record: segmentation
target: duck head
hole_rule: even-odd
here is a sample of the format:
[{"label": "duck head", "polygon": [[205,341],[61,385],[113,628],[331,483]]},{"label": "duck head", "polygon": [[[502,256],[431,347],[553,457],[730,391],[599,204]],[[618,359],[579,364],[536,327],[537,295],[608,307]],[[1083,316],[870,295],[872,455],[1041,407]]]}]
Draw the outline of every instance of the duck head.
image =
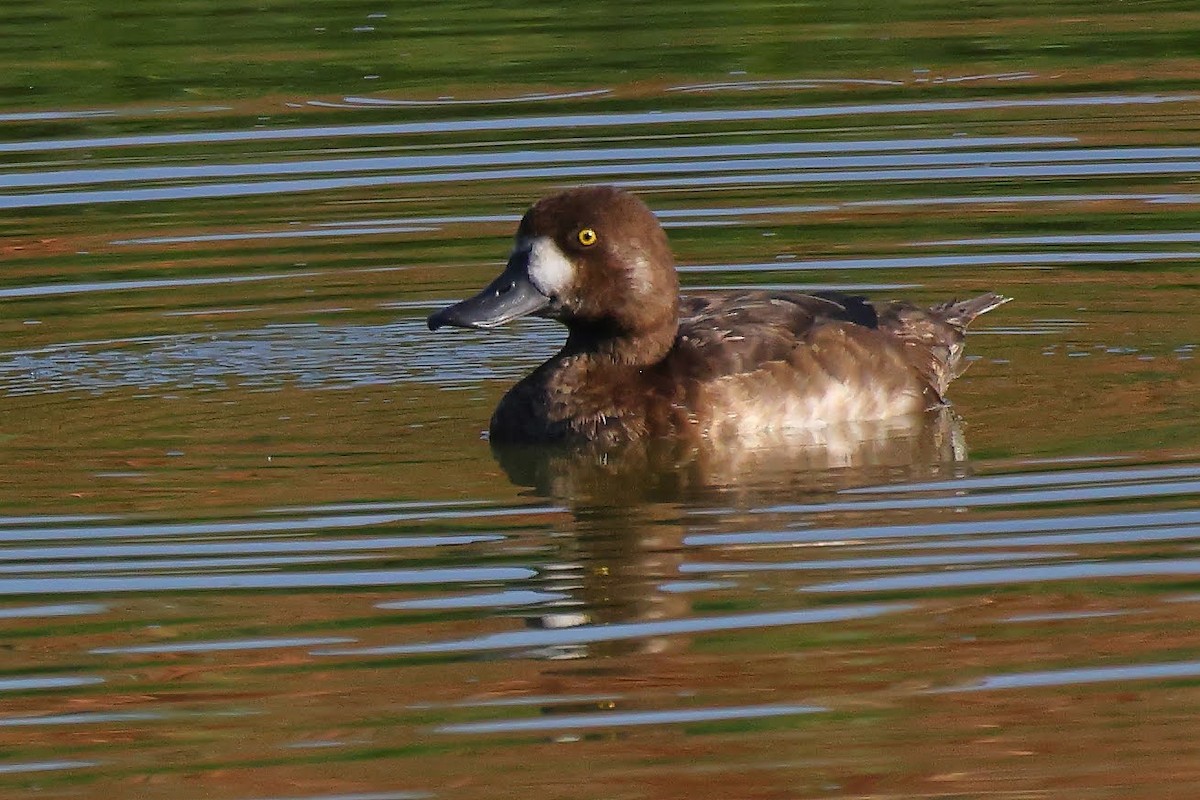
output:
[{"label": "duck head", "polygon": [[558,320],[567,326],[577,346],[592,342],[627,340],[646,342],[663,338],[664,331],[673,339],[678,319],[678,281],[670,248],[662,228],[649,208],[633,195],[612,187],[582,187],[542,198],[526,212],[516,232],[514,247],[503,273],[478,294],[431,315],[427,320],[431,331],[447,325],[488,329],[527,315]]}]

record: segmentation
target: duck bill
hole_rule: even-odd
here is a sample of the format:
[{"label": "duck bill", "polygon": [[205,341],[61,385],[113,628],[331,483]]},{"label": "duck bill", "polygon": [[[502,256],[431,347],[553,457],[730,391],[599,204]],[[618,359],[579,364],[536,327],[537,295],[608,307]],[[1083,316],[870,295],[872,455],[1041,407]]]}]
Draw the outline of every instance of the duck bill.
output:
[{"label": "duck bill", "polygon": [[535,313],[547,307],[551,303],[551,299],[538,290],[530,280],[524,263],[515,264],[511,261],[501,275],[478,294],[432,314],[427,321],[430,330],[436,330],[446,325],[471,328],[493,328],[520,317]]}]

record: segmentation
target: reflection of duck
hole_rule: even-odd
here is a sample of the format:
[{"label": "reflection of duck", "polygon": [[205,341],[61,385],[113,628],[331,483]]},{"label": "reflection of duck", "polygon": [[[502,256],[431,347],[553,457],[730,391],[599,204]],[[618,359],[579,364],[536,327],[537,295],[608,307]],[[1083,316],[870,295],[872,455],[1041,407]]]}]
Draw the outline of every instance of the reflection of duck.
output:
[{"label": "reflection of duck", "polygon": [[[969,471],[961,429],[951,408],[940,408],[926,414],[876,422],[832,426],[814,431],[789,431],[770,444],[747,446],[736,440],[645,439],[614,447],[595,443],[548,445],[493,445],[493,454],[512,482],[568,507],[571,517],[556,530],[570,535],[552,537],[553,559],[543,570],[538,589],[571,595],[523,614],[527,627],[559,628],[686,617],[693,613],[691,595],[665,587],[686,578],[682,567],[688,560],[687,534],[770,524],[771,515],[746,517],[744,513],[785,503],[830,501],[843,488],[959,477]],[[544,657],[563,658],[687,648],[687,640],[679,637],[650,637],[643,640],[572,645],[568,637],[541,652]],[[721,509],[717,515],[692,511]]]},{"label": "reflection of duck", "polygon": [[593,443],[550,446],[493,443],[493,455],[514,484],[533,488],[538,495],[568,502],[576,511],[583,506],[641,503],[717,503],[753,506],[841,488],[883,482],[926,480],[960,475],[966,468],[966,446],[958,419],[950,408],[941,407],[926,413],[888,419],[782,432],[771,442],[705,438],[640,440],[615,446]]},{"label": "reflection of duck", "polygon": [[647,438],[763,439],[784,430],[807,429],[912,415],[943,404],[945,389],[958,372],[966,326],[977,316],[1007,301],[997,293],[923,309],[903,302],[876,306],[860,298],[833,293],[803,294],[760,292],[723,293],[680,299],[672,255],[664,232],[650,210],[631,194],[606,186],[571,190],[542,199],[525,214],[516,233],[516,245],[504,272],[480,294],[431,315],[428,326],[490,327],[530,314],[563,321],[570,334],[562,350],[507,393],[490,421],[493,442],[593,442],[607,445]]}]

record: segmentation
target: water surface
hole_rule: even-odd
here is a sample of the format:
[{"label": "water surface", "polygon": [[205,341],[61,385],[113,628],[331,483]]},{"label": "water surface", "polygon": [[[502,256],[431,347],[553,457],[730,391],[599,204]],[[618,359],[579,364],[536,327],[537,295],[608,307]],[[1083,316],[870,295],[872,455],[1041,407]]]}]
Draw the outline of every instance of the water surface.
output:
[{"label": "water surface", "polygon": [[[1200,427],[1197,313],[1200,17],[1190,5],[897,3],[887,14],[856,4],[594,8],[445,4],[432,12],[361,2],[240,6],[142,0],[117,10],[91,3],[5,6],[0,54],[0,306],[0,796],[97,798],[894,797],[1193,797],[1199,789]],[[932,302],[994,290],[1017,298],[977,322],[951,414],[753,445],[590,458],[550,452],[494,454],[480,435],[501,392],[562,342],[553,324],[525,321],[493,332],[427,331],[427,313],[484,285],[502,265],[515,222],[532,199],[562,186],[605,181],[635,189],[661,215],[688,291],[831,288]]]}]

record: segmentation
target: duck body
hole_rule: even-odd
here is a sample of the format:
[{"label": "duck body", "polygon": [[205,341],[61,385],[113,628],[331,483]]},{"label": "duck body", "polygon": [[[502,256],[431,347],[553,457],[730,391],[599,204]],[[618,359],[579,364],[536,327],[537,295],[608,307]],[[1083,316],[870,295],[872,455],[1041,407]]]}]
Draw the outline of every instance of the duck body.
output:
[{"label": "duck body", "polygon": [[861,297],[836,293],[716,292],[680,299],[675,265],[665,235],[651,211],[633,195],[611,187],[584,187],[543,198],[526,213],[517,231],[516,245],[505,272],[481,293],[430,316],[429,326],[491,327],[528,314],[560,320],[569,328],[564,348],[507,392],[492,416],[489,433],[493,444],[584,443],[611,445],[657,437],[767,442],[787,432],[912,415],[944,404],[945,389],[959,372],[966,327],[975,317],[1007,301],[997,293],[926,308],[907,303],[872,304]]}]

